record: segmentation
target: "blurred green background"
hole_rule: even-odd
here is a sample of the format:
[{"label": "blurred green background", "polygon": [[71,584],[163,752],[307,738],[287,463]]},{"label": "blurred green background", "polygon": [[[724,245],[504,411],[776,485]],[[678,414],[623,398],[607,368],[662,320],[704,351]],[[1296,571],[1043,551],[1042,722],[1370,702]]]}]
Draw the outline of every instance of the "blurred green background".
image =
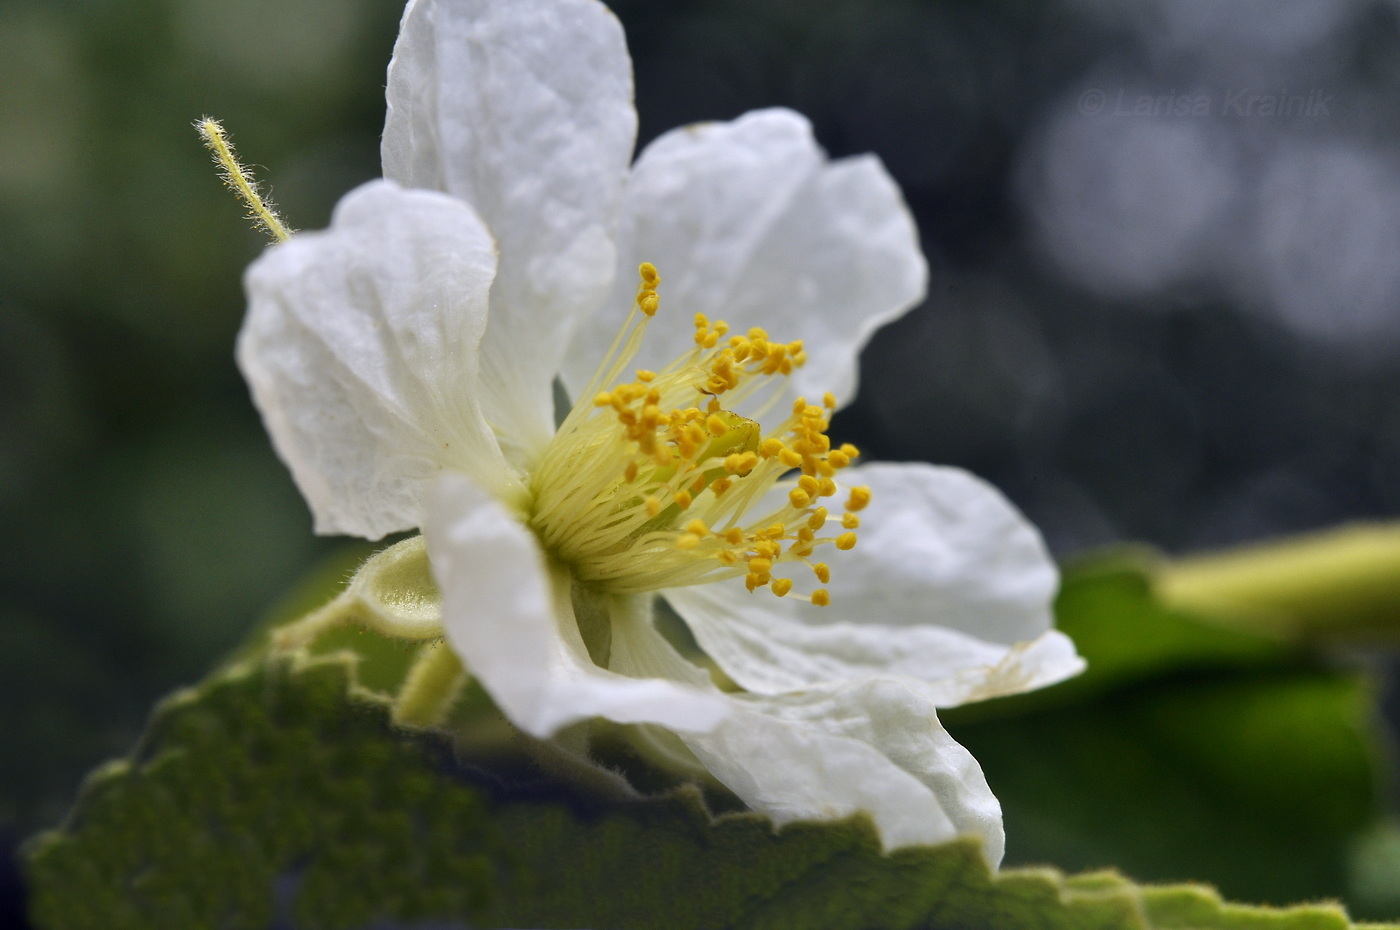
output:
[{"label": "blurred green background", "polygon": [[[1089,0],[688,0],[664,3],[616,2],[636,60],[642,143],[684,121],[729,118],[755,106],[790,105],[808,115],[832,155],[878,152],[902,185],[919,221],[933,273],[929,301],[878,336],[867,353],[862,395],[835,428],[875,457],[959,463],[998,483],[1038,523],[1059,555],[1130,538],[1181,551],[1400,512],[1400,93],[1400,27],[1394,2],[1351,0],[1152,0],[1127,10]],[[0,7],[0,521],[5,541],[0,568],[0,831],[6,846],[61,817],[83,772],[129,746],[154,699],[205,672],[285,590],[343,542],[313,538],[305,508],[269,446],[231,358],[243,306],[239,273],[264,246],[218,181],[189,124],[206,113],[221,119],[295,227],[323,226],[338,195],[377,174],[384,74],[402,7],[398,0],[6,0]],[[1332,95],[1328,110],[1262,120],[1225,110],[1239,89]],[[1108,100],[1204,95],[1213,112],[1201,119],[1094,111],[1094,90]],[[1187,850],[1149,878],[1230,878],[1172,872]],[[1368,654],[1378,694],[1389,659]]]}]

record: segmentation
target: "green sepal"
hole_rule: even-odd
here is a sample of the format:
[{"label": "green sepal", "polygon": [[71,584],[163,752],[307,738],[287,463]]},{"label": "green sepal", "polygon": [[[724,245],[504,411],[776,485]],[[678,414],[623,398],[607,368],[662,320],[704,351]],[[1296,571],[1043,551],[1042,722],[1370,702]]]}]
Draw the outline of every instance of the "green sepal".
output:
[{"label": "green sepal", "polygon": [[345,650],[314,656],[301,653],[248,658],[161,704],[131,758],[108,765],[90,777],[66,825],[32,840],[26,853],[34,922],[45,930],[148,928],[263,928],[279,922],[308,930],[455,921],[477,926],[629,928],[1021,928],[1258,928],[1340,930],[1352,926],[1340,908],[1325,904],[1277,911],[1226,905],[1205,886],[1141,887],[1111,872],[1068,877],[1047,868],[989,873],[973,840],[883,855],[868,820],[798,824],[776,831],[758,814],[712,816],[694,788],[631,803],[605,803],[544,779],[479,769],[470,747],[441,730],[396,728],[386,696],[357,682],[357,656]]}]

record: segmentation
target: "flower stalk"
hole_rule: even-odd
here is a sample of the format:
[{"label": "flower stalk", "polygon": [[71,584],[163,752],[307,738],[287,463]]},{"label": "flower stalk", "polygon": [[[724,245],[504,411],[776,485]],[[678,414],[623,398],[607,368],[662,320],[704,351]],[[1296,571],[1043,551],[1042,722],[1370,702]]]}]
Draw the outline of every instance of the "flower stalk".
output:
[{"label": "flower stalk", "polygon": [[1170,561],[1158,567],[1155,577],[1156,592],[1168,604],[1255,632],[1304,639],[1371,639],[1400,640],[1400,524],[1358,524],[1328,531]]}]

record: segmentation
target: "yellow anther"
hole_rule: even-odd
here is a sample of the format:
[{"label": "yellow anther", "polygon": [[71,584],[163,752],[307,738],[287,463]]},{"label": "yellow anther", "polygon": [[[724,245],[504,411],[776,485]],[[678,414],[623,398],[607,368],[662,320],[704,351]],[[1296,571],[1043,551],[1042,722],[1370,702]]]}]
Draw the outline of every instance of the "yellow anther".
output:
[{"label": "yellow anther", "polygon": [[814,531],[820,530],[823,526],[828,516],[828,510],[824,507],[818,507],[812,513],[808,521],[808,527]]},{"label": "yellow anther", "polygon": [[801,415],[808,405],[804,397],[797,397],[794,402],[792,410],[794,414]]},{"label": "yellow anther", "polygon": [[651,382],[656,376],[656,372],[644,369],[637,369],[636,374],[639,381],[646,383]]},{"label": "yellow anther", "polygon": [[639,267],[639,276],[644,286],[648,288],[655,288],[661,279],[655,266],[649,262],[642,262]]},{"label": "yellow anther", "polygon": [[706,425],[710,433],[715,436],[722,436],[728,431],[729,427],[728,423],[722,418],[716,414],[710,414],[706,421]]},{"label": "yellow anther", "polygon": [[626,482],[630,483],[636,480],[639,471],[639,467],[636,461],[629,461],[624,470],[624,478]]},{"label": "yellow anther", "polygon": [[849,550],[855,547],[858,538],[854,532],[847,532],[838,536],[835,541],[836,547],[841,550]]},{"label": "yellow anther", "polygon": [[805,491],[800,488],[795,488],[788,494],[791,505],[795,508],[800,509],[804,508],[810,503],[811,499],[810,495]]},{"label": "yellow anther", "polygon": [[836,469],[825,459],[819,459],[814,462],[818,474],[825,478],[830,478],[836,473]]},{"label": "yellow anther", "polygon": [[781,547],[775,542],[766,540],[755,543],[753,547],[756,556],[760,558],[773,559],[778,558],[781,553]]},{"label": "yellow anther", "polygon": [[860,524],[860,517],[854,513],[847,512],[843,516],[841,522],[842,526],[847,529],[852,530],[859,528]]},{"label": "yellow anther", "polygon": [[676,544],[679,549],[686,550],[693,550],[700,544],[701,540],[699,536],[691,533],[686,533],[679,537]]},{"label": "yellow anther", "polygon": [[815,538],[815,532],[810,526],[806,526],[799,529],[796,534],[796,539],[801,542],[812,542]]},{"label": "yellow anther", "polygon": [[817,496],[819,492],[819,483],[815,478],[804,474],[798,480],[798,487],[804,491],[811,497]]},{"label": "yellow anther", "polygon": [[654,316],[659,307],[659,299],[655,293],[648,293],[638,301],[638,307],[643,313],[649,317]]},{"label": "yellow anther", "polygon": [[732,527],[724,532],[723,537],[728,544],[733,545],[738,545],[742,543],[745,537],[743,530],[737,527]]},{"label": "yellow anther", "polygon": [[782,578],[772,580],[771,587],[773,594],[779,597],[783,597],[791,591],[793,584],[792,579]]},{"label": "yellow anther", "polygon": [[649,516],[654,517],[658,515],[662,509],[660,501],[655,496],[648,496],[645,501],[645,508]]},{"label": "yellow anther", "polygon": [[708,535],[709,531],[703,520],[698,519],[694,519],[687,524],[685,528],[686,532],[701,537]]},{"label": "yellow anther", "polygon": [[747,334],[749,339],[753,341],[767,340],[768,336],[767,332],[761,328],[757,327],[752,327]]},{"label": "yellow anther", "polygon": [[825,392],[823,399],[824,406],[830,409],[835,409],[837,405],[837,400],[834,394],[830,392]]},{"label": "yellow anther", "polygon": [[786,529],[785,525],[781,523],[777,523],[772,525],[762,532],[768,539],[780,539],[784,537],[786,533]]},{"label": "yellow anther", "polygon": [[819,496],[829,497],[835,495],[837,491],[835,483],[830,477],[823,477],[818,480]]},{"label": "yellow anther", "polygon": [[768,583],[768,578],[754,573],[748,573],[745,577],[746,586],[750,592]]},{"label": "yellow anther", "polygon": [[691,505],[693,501],[692,494],[688,491],[683,489],[676,492],[674,496],[675,503],[682,509],[688,509]]},{"label": "yellow anther", "polygon": [[760,447],[760,452],[764,458],[773,458],[779,456],[785,447],[781,440],[774,438],[768,438],[763,441]]},{"label": "yellow anther", "polygon": [[701,312],[698,312],[694,315],[693,322],[696,329],[708,329],[710,324],[707,315]]},{"label": "yellow anther", "polygon": [[614,404],[614,395],[608,392],[601,392],[594,397],[594,405],[598,407],[606,407]]},{"label": "yellow anther", "polygon": [[732,479],[726,478],[720,478],[711,483],[710,487],[715,496],[718,497],[725,493],[732,485]]},{"label": "yellow anther", "polygon": [[840,469],[849,466],[850,462],[850,457],[845,453],[838,449],[829,453],[826,460],[833,468]]},{"label": "yellow anther", "polygon": [[822,407],[807,405],[802,411],[802,416],[806,419],[814,419],[819,420],[824,417],[825,412]]},{"label": "yellow anther", "polygon": [[726,565],[732,566],[741,561],[741,557],[730,550],[721,550],[717,553],[717,557],[720,562]]},{"label": "yellow anther", "polygon": [[755,574],[765,574],[771,571],[772,567],[772,562],[769,558],[757,557],[749,559],[748,564],[749,571]]},{"label": "yellow anther", "polygon": [[851,489],[846,505],[846,510],[855,512],[863,509],[870,503],[872,496],[871,489],[867,486],[856,486]]},{"label": "yellow anther", "polygon": [[827,563],[817,563],[812,566],[815,575],[821,583],[826,584],[830,582],[830,570]]},{"label": "yellow anther", "polygon": [[830,605],[830,596],[828,591],[824,588],[814,590],[811,595],[811,603],[815,606],[822,607]]},{"label": "yellow anther", "polygon": [[850,459],[854,459],[860,455],[858,448],[852,444],[848,443],[843,443],[838,450]]},{"label": "yellow anther", "polygon": [[757,454],[752,452],[746,452],[741,455],[739,474],[746,476],[750,472],[759,464],[759,458]]},{"label": "yellow anther", "polygon": [[785,448],[778,454],[778,458],[781,463],[790,468],[795,468],[802,464],[802,456],[797,452],[789,448]]}]

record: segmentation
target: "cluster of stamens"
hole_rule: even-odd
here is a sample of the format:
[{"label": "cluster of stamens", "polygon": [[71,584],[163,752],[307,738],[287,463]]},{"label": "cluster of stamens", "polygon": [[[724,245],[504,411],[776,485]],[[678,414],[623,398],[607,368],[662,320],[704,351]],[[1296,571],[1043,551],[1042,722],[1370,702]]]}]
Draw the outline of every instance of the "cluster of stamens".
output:
[{"label": "cluster of stamens", "polygon": [[[832,511],[820,502],[840,495],[835,475],[860,454],[850,443],[834,449],[826,433],[837,401],[829,392],[819,407],[799,397],[780,426],[765,434],[758,422],[727,409],[751,401],[760,390],[806,364],[802,342],[773,342],[761,328],[733,335],[724,321],[695,315],[694,347],[661,371],[635,370],[635,380],[619,382],[659,304],[656,268],[643,263],[634,309],[585,397],[571,410],[532,479],[536,507],[532,522],[547,547],[580,578],[620,593],[660,589],[743,575],[750,592],[765,586],[780,598],[793,592],[793,578],[773,574],[784,565],[804,565],[823,586],[830,581],[830,566],[812,559],[817,547],[828,543],[845,551],[855,546],[860,511],[870,502],[870,489],[859,485],[847,491],[838,535],[823,535]],[[831,602],[827,589],[819,586],[808,595],[793,594],[820,607]]]}]

